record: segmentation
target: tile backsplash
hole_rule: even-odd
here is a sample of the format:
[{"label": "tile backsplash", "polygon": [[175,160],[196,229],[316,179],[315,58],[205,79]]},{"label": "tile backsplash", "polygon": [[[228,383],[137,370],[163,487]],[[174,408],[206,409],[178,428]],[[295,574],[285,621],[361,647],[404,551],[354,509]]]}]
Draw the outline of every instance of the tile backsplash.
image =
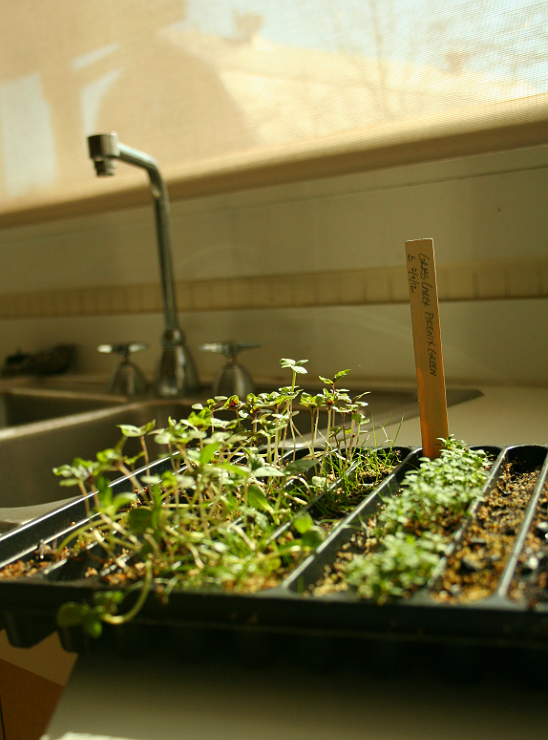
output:
[{"label": "tile backsplash", "polygon": [[[176,283],[179,310],[183,312],[208,311],[234,311],[256,309],[395,304],[408,302],[408,291],[405,267],[394,267],[238,277],[203,279]],[[0,295],[0,319],[57,317],[157,313],[162,311],[162,298],[159,283],[87,287],[17,293]],[[438,267],[438,293],[440,301],[452,301],[539,298],[548,297],[548,256],[539,259],[475,262]]]},{"label": "tile backsplash", "polygon": [[[356,378],[412,383],[414,372],[404,261],[404,240],[432,236],[436,247],[445,365],[448,382],[548,385],[548,370],[543,350],[548,340],[548,225],[543,204],[548,187],[548,146],[528,149],[321,180],[172,203],[174,262],[182,324],[195,351],[202,342],[228,338],[260,341],[263,347],[242,358],[257,377],[276,376],[279,356],[308,357],[312,375],[351,366]],[[0,358],[18,349],[33,352],[56,343],[71,342],[79,346],[78,370],[85,372],[108,372],[113,360],[95,353],[97,343],[126,340],[148,340],[152,350],[139,356],[139,364],[151,373],[159,353],[162,313],[152,208],[141,208],[8,229],[0,232]],[[195,353],[203,378],[212,376],[221,358]]]}]

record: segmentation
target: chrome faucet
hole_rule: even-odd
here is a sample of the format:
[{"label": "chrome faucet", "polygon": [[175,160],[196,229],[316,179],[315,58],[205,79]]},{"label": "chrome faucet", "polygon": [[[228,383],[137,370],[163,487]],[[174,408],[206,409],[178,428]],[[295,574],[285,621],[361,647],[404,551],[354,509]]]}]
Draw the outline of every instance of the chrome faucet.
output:
[{"label": "chrome faucet", "polygon": [[154,203],[165,325],[165,329],[162,339],[163,348],[155,384],[157,394],[161,397],[173,397],[185,395],[197,390],[199,386],[197,371],[184,334],[178,324],[175,288],[173,274],[169,199],[166,186],[159,171],[157,162],[149,155],[120,143],[116,133],[92,135],[88,139],[89,154],[95,165],[97,176],[114,176],[116,159],[147,170]]}]

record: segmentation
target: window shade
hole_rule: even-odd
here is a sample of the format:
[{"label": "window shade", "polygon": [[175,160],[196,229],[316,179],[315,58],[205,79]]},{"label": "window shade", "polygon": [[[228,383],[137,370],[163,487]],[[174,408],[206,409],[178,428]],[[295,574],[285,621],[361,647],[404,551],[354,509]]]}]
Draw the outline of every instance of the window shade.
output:
[{"label": "window shade", "polygon": [[165,0],[90,0],[82,4],[69,0],[20,0],[3,4],[0,59],[0,226],[148,202],[149,196],[143,174],[122,164],[109,184],[95,180],[85,141],[88,134],[116,130],[121,141],[157,158],[174,199],[211,193],[548,142],[548,3],[523,0],[449,0],[443,3],[426,0]]}]

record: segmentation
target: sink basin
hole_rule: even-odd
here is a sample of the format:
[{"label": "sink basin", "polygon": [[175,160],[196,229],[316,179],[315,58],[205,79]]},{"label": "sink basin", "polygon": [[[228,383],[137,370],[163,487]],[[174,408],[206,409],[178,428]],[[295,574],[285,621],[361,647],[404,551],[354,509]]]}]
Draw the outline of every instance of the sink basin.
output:
[{"label": "sink basin", "polygon": [[[179,417],[188,415],[190,403],[171,401],[150,400],[130,404],[126,403],[29,425],[0,430],[0,473],[2,477],[2,490],[0,494],[0,517],[6,507],[34,506],[56,501],[77,491],[71,488],[59,487],[59,480],[52,472],[52,468],[71,461],[75,457],[94,458],[97,451],[114,446],[122,436],[116,425],[123,424],[142,425],[156,417],[158,425],[167,424],[168,416]],[[128,440],[127,448],[129,455],[139,450],[135,440]],[[151,455],[161,456],[161,450],[151,441]]]},{"label": "sink basin", "polygon": [[34,423],[42,421],[81,413],[112,406],[118,406],[125,402],[125,399],[117,399],[109,395],[38,389],[18,388],[0,393],[0,429]]},{"label": "sink basin", "polygon": [[[97,451],[114,446],[122,435],[116,425],[125,424],[141,426],[153,419],[161,426],[166,426],[169,418],[182,418],[187,416],[195,400],[172,400],[148,399],[129,403],[125,400],[74,393],[60,401],[57,393],[55,402],[44,394],[34,395],[26,389],[25,393],[3,393],[6,408],[13,403],[11,408],[15,419],[33,419],[34,423],[11,422],[12,426],[0,430],[0,473],[2,477],[0,496],[0,532],[17,526],[59,506],[73,497],[78,489],[59,487],[59,480],[52,472],[52,468],[72,461],[74,457],[94,458]],[[417,393],[409,390],[377,389],[365,397],[369,405],[365,411],[372,420],[366,428],[376,428],[399,421],[404,414],[406,419],[418,415]],[[449,404],[459,403],[481,395],[480,391],[466,390],[449,391],[447,395]],[[310,415],[302,410],[294,419],[302,434],[310,432]],[[165,447],[158,447],[150,437],[149,449],[152,460],[165,455]],[[129,439],[125,448],[128,454],[135,454],[140,448],[137,440]],[[39,422],[40,414],[49,415],[49,420]],[[54,411],[57,418],[50,416]]]}]

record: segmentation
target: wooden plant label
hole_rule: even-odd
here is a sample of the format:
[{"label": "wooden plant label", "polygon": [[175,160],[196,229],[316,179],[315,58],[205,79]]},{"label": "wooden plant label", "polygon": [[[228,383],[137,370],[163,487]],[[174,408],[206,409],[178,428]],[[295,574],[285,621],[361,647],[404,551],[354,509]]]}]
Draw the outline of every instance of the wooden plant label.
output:
[{"label": "wooden plant label", "polygon": [[439,457],[442,446],[441,438],[445,440],[448,436],[447,406],[440,329],[433,239],[428,239],[406,241],[407,270],[410,300],[414,350],[417,380],[423,455],[431,459]]}]

